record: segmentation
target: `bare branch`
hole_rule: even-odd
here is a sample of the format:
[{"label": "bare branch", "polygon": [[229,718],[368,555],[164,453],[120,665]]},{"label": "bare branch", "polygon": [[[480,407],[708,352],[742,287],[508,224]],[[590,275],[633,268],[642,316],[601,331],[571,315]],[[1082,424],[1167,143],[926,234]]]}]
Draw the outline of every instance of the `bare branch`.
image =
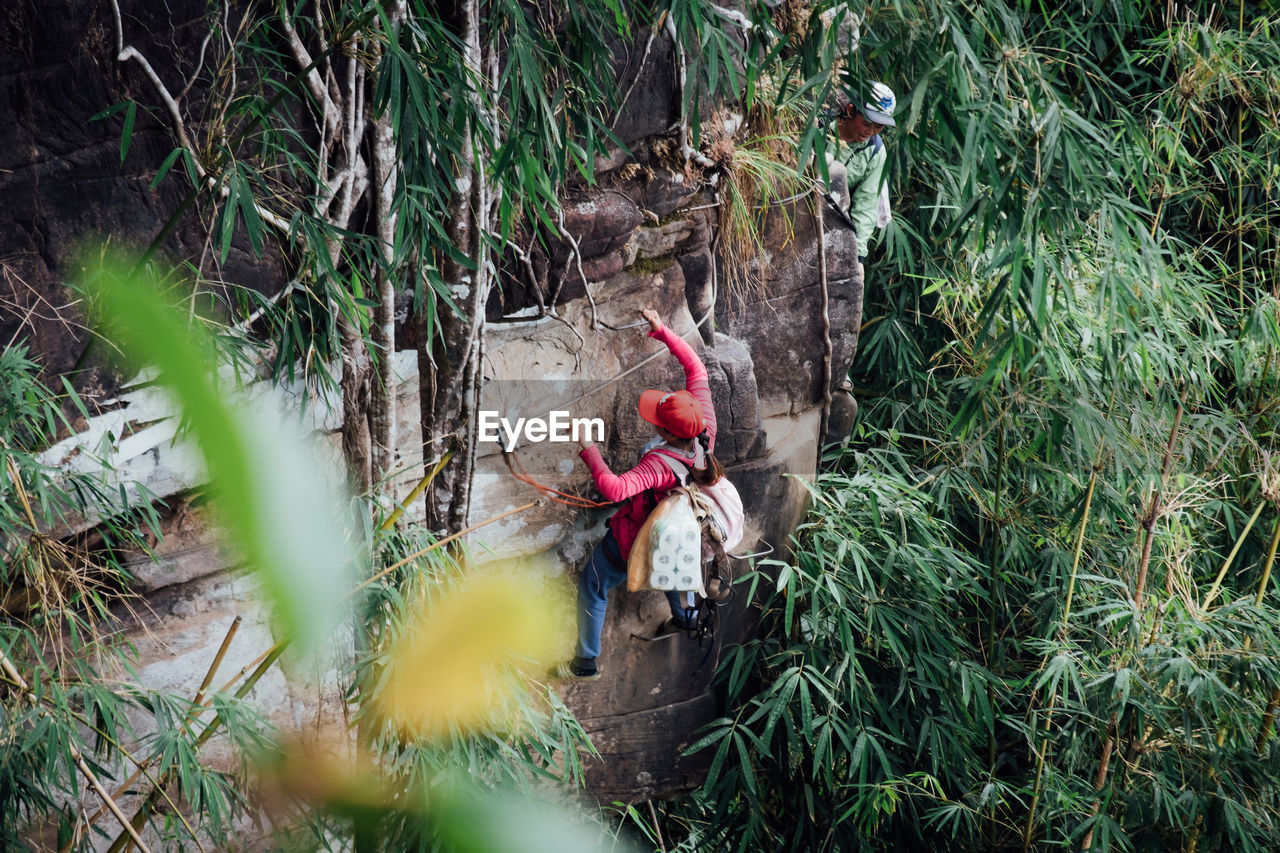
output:
[{"label": "bare branch", "polygon": [[[152,84],[174,123],[174,129],[182,146],[192,152],[197,174],[204,179],[208,173],[195,155],[195,149],[187,133],[184,121],[178,104],[147,59],[133,47],[129,46],[118,50],[117,59],[123,63],[133,58],[140,65]],[[116,19],[119,23],[118,5],[115,0],[111,2],[116,11]],[[118,31],[118,43],[122,38],[122,34]]]},{"label": "bare branch", "polygon": [[742,12],[725,8],[713,3],[709,5],[715,13],[732,22],[744,30],[744,35],[755,27],[751,20]]},{"label": "bare branch", "polygon": [[539,307],[539,318],[546,316],[547,310],[537,279],[536,272],[533,266],[531,257],[519,245],[508,239],[505,244],[507,248],[511,249],[526,270],[529,283]]},{"label": "bare branch", "polygon": [[[197,174],[210,189],[214,189],[225,199],[230,193],[230,189],[217,178],[211,175],[201,160],[187,132],[178,102],[169,91],[145,56],[131,46],[124,46],[121,19],[118,0],[111,0],[114,21],[116,26],[117,59],[123,63],[133,59],[140,65],[172,119],[175,132],[182,147],[188,151]],[[255,201],[254,206],[259,216],[274,228],[284,233],[288,231],[289,221],[271,211]]]},{"label": "bare branch", "polygon": [[178,95],[176,100],[180,100],[186,96],[199,76],[203,66],[208,45],[212,38],[214,31],[211,27],[202,41],[199,52],[197,63],[186,84],[182,90]]},{"label": "bare branch", "polygon": [[579,241],[565,228],[563,208],[558,213],[558,224],[562,237],[568,241],[572,249],[571,261],[575,263],[577,271],[582,281],[583,288],[589,302],[592,317],[591,329],[599,329],[597,307],[582,265]]},{"label": "bare branch", "polygon": [[652,28],[634,78],[631,84],[624,95],[610,123],[610,128],[615,127],[626,104],[635,87],[639,82],[658,32],[663,29],[669,11],[664,10]]},{"label": "bare branch", "polygon": [[325,129],[336,130],[339,119],[339,108],[330,94],[316,67],[313,59],[303,43],[293,24],[287,4],[282,2],[279,7],[281,24],[287,38],[290,49],[300,69],[306,71],[304,79],[305,84],[322,113]]},{"label": "bare branch", "polygon": [[[691,161],[696,163],[704,168],[712,169],[716,166],[715,162],[692,146],[689,141],[689,131],[687,115],[682,111],[678,125],[681,154],[687,163]],[[671,17],[667,15],[665,29],[672,40],[677,52],[678,64],[678,87],[681,100],[683,101],[685,91],[688,84],[688,66],[687,57],[683,44],[678,35]]]}]

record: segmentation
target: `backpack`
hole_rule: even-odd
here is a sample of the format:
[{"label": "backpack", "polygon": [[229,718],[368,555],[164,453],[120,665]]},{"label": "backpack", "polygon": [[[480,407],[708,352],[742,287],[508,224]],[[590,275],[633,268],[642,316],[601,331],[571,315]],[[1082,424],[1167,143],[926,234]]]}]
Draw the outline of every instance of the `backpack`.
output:
[{"label": "backpack", "polygon": [[683,487],[674,491],[661,501],[648,518],[632,549],[632,560],[639,560],[648,567],[647,587],[667,591],[693,591],[704,596],[702,564],[702,525],[692,494]]},{"label": "backpack", "polygon": [[628,589],[634,591],[647,588],[675,591],[695,591],[699,596],[719,602],[726,600],[731,592],[729,562],[726,552],[741,542],[745,521],[741,498],[732,482],[726,476],[709,486],[700,486],[690,482],[690,468],[681,461],[659,452],[681,485],[661,501],[648,517],[637,536],[628,563]]},{"label": "backpack", "polygon": [[745,518],[741,498],[736,488],[726,475],[709,486],[695,485],[690,480],[690,470],[688,466],[664,453],[660,456],[686,490],[690,490],[695,512],[700,522],[705,522],[708,526],[707,533],[717,540],[725,551],[730,551],[741,542],[745,524]]}]

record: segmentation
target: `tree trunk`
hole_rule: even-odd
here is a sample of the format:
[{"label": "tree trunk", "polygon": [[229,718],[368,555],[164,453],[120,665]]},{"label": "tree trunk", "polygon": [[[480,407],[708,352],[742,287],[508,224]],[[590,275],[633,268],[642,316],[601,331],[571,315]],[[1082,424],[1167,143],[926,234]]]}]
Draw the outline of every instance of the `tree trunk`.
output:
[{"label": "tree trunk", "polygon": [[[461,302],[462,314],[439,311],[440,336],[423,336],[419,357],[424,438],[424,459],[429,464],[450,449],[458,450],[458,461],[426,498],[428,522],[457,530],[466,524],[474,462],[474,438],[475,392],[480,369],[479,350],[490,280],[483,255],[483,235],[485,198],[483,169],[478,167],[472,131],[474,119],[482,108],[480,98],[474,92],[456,180],[456,193],[449,211],[448,234],[451,242],[476,263],[474,271],[447,257],[442,264],[442,273]],[[459,8],[466,63],[477,81],[481,78],[482,57],[478,0],[466,0]]]},{"label": "tree trunk", "polygon": [[359,331],[348,322],[342,322],[343,354],[343,371],[340,385],[342,393],[343,420],[341,433],[343,454],[346,461],[352,490],[357,494],[366,494],[372,483],[372,466],[369,418],[371,379],[372,370],[369,355]]},{"label": "tree trunk", "polygon": [[[376,377],[371,384],[369,413],[371,454],[371,480],[381,482],[394,469],[396,427],[393,366],[395,350],[395,303],[396,217],[392,206],[397,188],[398,155],[389,113],[384,113],[373,122],[371,128],[371,152],[374,187],[375,226],[382,262],[375,270],[376,307],[371,328],[372,341],[377,350]],[[386,36],[394,42],[406,14],[405,0],[390,3],[387,10],[391,30]]]}]

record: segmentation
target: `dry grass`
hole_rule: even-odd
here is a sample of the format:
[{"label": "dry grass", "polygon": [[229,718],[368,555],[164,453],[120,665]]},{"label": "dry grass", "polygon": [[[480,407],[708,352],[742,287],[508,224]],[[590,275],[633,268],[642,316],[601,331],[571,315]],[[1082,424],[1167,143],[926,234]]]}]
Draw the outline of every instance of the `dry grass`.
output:
[{"label": "dry grass", "polygon": [[719,214],[718,253],[725,271],[725,285],[733,303],[743,304],[764,297],[768,268],[767,256],[761,251],[770,215],[781,215],[787,244],[794,229],[794,209],[786,202],[801,192],[804,182],[798,172],[794,144],[785,116],[754,110],[737,136],[721,133],[711,140],[707,153],[719,169]]},{"label": "dry grass", "polygon": [[40,530],[27,492],[13,458],[5,461],[8,477],[29,528],[25,534],[26,540],[5,549],[5,565],[0,592],[0,614],[31,631],[40,647],[47,650],[53,659],[50,663],[55,671],[62,671],[66,663],[63,651],[68,632],[73,634],[78,657],[103,643],[115,632],[108,623],[119,620],[111,608],[118,605],[135,625],[145,624],[133,605],[142,599],[127,590],[124,577],[95,559],[87,549],[63,541]]}]

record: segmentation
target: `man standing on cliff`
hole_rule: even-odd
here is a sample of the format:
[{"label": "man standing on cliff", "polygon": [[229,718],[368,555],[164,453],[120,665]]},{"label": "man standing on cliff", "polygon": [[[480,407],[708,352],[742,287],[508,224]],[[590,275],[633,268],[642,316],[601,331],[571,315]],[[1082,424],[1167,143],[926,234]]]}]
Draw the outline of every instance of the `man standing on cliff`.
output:
[{"label": "man standing on cliff", "polygon": [[896,126],[892,115],[896,106],[896,99],[891,89],[883,83],[872,82],[867,98],[860,108],[853,98],[838,111],[836,126],[840,143],[828,164],[831,192],[834,201],[845,213],[857,236],[859,269],[862,274],[871,240],[877,228],[885,226],[889,219],[888,194],[884,174],[887,155],[880,135],[884,128]]}]

